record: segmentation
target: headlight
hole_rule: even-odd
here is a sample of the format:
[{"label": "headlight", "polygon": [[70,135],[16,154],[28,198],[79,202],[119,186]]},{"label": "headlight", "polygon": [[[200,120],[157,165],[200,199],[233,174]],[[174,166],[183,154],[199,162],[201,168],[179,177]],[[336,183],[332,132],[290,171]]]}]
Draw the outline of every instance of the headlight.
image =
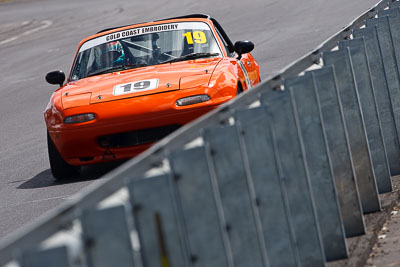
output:
[{"label": "headlight", "polygon": [[176,104],[179,106],[183,106],[195,104],[203,102],[210,100],[210,96],[208,95],[194,95],[196,96],[191,96],[183,98],[180,99],[176,101]]},{"label": "headlight", "polygon": [[93,120],[95,119],[95,115],[91,113],[86,113],[88,114],[82,114],[70,116],[64,119],[64,123],[66,124],[70,124],[81,123]]}]

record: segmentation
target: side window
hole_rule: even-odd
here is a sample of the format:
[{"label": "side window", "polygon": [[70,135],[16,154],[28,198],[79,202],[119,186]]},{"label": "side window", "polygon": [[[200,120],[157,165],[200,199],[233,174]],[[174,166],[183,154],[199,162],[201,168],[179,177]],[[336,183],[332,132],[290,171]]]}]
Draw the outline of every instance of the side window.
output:
[{"label": "side window", "polygon": [[228,47],[224,39],[216,27],[215,29],[216,31],[220,40],[221,40],[223,44],[223,48],[228,56],[232,57],[232,55],[229,51]]}]

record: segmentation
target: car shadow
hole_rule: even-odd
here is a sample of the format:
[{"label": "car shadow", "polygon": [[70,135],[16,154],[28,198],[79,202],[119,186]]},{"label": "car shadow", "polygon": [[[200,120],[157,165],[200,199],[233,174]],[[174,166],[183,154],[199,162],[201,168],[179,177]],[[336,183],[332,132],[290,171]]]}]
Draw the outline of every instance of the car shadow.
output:
[{"label": "car shadow", "polygon": [[42,188],[67,184],[85,181],[88,181],[97,179],[124,163],[126,161],[117,161],[119,162],[114,162],[82,167],[81,175],[78,177],[72,177],[68,179],[62,180],[58,180],[54,178],[52,174],[50,169],[45,170],[41,172],[32,178],[19,185],[16,189],[29,189]]}]

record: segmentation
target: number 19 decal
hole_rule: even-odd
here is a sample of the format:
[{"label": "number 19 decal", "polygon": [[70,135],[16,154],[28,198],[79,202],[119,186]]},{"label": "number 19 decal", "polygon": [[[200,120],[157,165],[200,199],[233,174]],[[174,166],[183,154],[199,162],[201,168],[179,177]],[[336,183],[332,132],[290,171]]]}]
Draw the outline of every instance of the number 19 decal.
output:
[{"label": "number 19 decal", "polygon": [[193,32],[193,37],[191,32],[187,32],[181,36],[187,37],[186,38],[188,44],[193,44],[193,38],[195,43],[202,44],[207,42],[205,33],[201,31],[197,31]]}]

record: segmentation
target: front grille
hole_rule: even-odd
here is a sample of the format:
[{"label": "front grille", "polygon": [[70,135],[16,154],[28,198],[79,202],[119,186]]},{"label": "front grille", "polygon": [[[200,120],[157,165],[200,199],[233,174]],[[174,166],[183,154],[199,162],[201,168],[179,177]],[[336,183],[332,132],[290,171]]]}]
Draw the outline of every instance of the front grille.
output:
[{"label": "front grille", "polygon": [[110,148],[118,148],[127,147],[150,143],[154,142],[163,138],[177,129],[182,125],[168,125],[168,126],[146,129],[139,130],[109,135],[98,137],[98,144],[103,147]]}]

